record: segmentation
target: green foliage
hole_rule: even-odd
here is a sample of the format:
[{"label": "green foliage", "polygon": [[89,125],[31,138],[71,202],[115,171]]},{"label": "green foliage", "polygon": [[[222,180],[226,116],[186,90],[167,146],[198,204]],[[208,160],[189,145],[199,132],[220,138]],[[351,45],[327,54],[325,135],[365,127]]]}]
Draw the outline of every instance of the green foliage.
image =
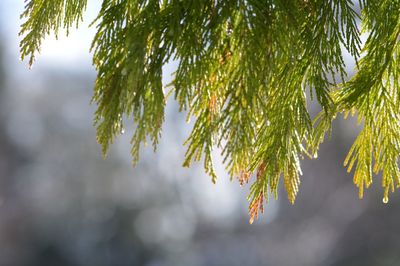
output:
[{"label": "green foliage", "polygon": [[[203,159],[206,172],[216,181],[211,152],[217,147],[221,148],[224,162],[231,177],[237,177],[242,185],[255,176],[249,197],[251,222],[263,211],[263,204],[271,192],[276,198],[280,178],[283,178],[289,201],[293,204],[299,188],[301,171],[300,161],[305,155],[312,158],[317,157],[318,148],[337,113],[356,113],[364,125],[345,162],[350,171],[355,164],[354,183],[358,186],[362,198],[364,186],[368,187],[372,181],[372,173],[383,173],[384,202],[387,202],[388,190],[400,186],[400,174],[398,165],[400,136],[399,72],[400,4],[399,0],[360,0],[361,15],[355,11],[354,3],[349,0],[206,0],[202,1],[154,0],[104,0],[99,15],[93,23],[97,25],[97,33],[92,44],[93,62],[98,72],[93,100],[98,106],[95,118],[98,141],[106,154],[110,143],[123,131],[123,116],[131,117],[136,128],[132,141],[133,162],[137,162],[141,143],[149,138],[155,149],[161,132],[167,95],[162,86],[162,67],[171,60],[179,62],[170,86],[181,109],[188,112],[188,119],[194,116],[195,122],[192,132],[186,142],[187,150],[184,166],[190,166],[191,162]],[[29,0],[22,17],[27,19],[22,26],[21,56],[30,56],[31,65],[43,38],[51,31],[57,32],[61,27],[68,28],[80,20],[87,2],[83,0]],[[344,48],[356,59],[358,72],[347,83],[343,55]],[[322,111],[314,120],[309,116],[307,96],[320,104]],[[360,18],[368,38],[362,50],[357,22]]]}]

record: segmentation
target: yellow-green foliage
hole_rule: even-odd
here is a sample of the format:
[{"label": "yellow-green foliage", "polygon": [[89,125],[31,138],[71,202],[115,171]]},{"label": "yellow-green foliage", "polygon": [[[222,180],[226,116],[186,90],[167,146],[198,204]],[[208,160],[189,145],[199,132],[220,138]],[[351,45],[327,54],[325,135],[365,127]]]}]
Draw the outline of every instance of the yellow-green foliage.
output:
[{"label": "yellow-green foliage", "polygon": [[[347,0],[103,0],[101,11],[93,24],[97,25],[97,33],[92,44],[93,62],[98,72],[93,99],[98,106],[95,118],[98,141],[106,154],[110,143],[123,131],[123,116],[131,117],[136,126],[132,141],[133,162],[138,160],[140,146],[148,137],[156,148],[164,117],[166,98],[162,84],[162,67],[171,60],[176,60],[178,65],[170,86],[182,110],[195,119],[194,127],[187,141],[186,166],[203,158],[206,172],[216,181],[212,158],[212,150],[219,146],[230,177],[237,177],[242,185],[255,176],[249,197],[251,222],[257,217],[270,193],[276,196],[280,177],[284,178],[284,184],[290,202],[294,203],[300,184],[300,160],[306,155],[312,158],[317,157],[318,148],[337,113],[357,113],[364,126],[345,161],[350,170],[355,165],[354,183],[359,187],[362,198],[364,188],[372,184],[372,173],[382,173],[385,203],[389,192],[400,185],[400,174],[398,165],[400,136],[399,72],[400,60],[400,0],[365,0],[355,3]],[[87,4],[85,0],[29,0],[23,15],[21,55],[30,57],[31,65],[43,38],[52,31],[57,32],[61,28],[68,28],[79,21]],[[357,62],[357,73],[345,83],[343,49],[347,49]],[[313,121],[308,111],[306,94],[320,104],[322,111]],[[358,18],[363,22],[363,30],[369,37],[362,49],[357,22]],[[361,14],[355,12],[355,4],[360,4]],[[339,77],[341,84],[337,83],[335,77]]]}]

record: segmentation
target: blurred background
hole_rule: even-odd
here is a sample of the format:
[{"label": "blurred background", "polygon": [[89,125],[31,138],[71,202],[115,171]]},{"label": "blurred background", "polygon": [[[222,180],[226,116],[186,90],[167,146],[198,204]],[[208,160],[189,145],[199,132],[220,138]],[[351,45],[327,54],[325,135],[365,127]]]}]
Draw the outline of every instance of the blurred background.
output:
[{"label": "blurred background", "polygon": [[[237,181],[229,181],[222,166],[217,162],[219,178],[215,186],[204,173],[200,163],[188,169],[182,167],[185,149],[182,144],[190,131],[190,126],[185,123],[185,114],[178,113],[176,105],[170,100],[167,110],[167,117],[158,151],[155,155],[150,148],[143,149],[142,157],[137,167],[131,167],[130,146],[131,127],[116,141],[105,161],[96,140],[92,119],[95,108],[90,102],[95,76],[88,47],[95,30],[87,27],[99,9],[99,3],[90,2],[85,22],[67,38],[61,34],[57,42],[53,36],[47,38],[32,70],[19,60],[18,44],[19,16],[23,9],[23,1],[1,0],[0,5],[0,266],[39,265],[80,265],[85,266],[122,265],[169,266],[256,265],[289,266],[308,265],[400,265],[400,203],[399,192],[391,195],[389,204],[382,204],[382,188],[377,177],[363,200],[358,200],[358,191],[352,183],[352,175],[347,173],[343,166],[343,161],[359,129],[354,120],[338,117],[334,123],[332,139],[323,143],[318,159],[302,161],[303,171],[301,190],[293,207],[288,202],[282,189],[278,201],[271,200],[264,215],[252,225],[248,224],[247,204],[246,197],[249,187],[240,187]],[[349,72],[354,65],[349,62]]]}]

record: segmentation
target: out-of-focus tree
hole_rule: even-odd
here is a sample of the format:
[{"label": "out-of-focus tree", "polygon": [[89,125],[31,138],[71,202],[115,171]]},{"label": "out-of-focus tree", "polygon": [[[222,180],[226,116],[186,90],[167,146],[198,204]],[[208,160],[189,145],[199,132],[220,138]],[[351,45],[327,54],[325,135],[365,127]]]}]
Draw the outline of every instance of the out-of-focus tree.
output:
[{"label": "out-of-focus tree", "polygon": [[[170,87],[182,110],[188,110],[188,118],[193,117],[197,120],[187,141],[185,166],[204,157],[205,171],[216,179],[212,158],[212,150],[219,146],[231,177],[238,177],[242,185],[255,175],[249,197],[251,222],[255,219],[271,192],[276,198],[279,180],[282,176],[289,200],[293,204],[300,185],[300,160],[305,156],[316,159],[319,146],[331,128],[332,121],[338,113],[357,113],[363,127],[345,162],[350,172],[355,164],[354,182],[359,189],[359,196],[363,198],[363,190],[372,183],[372,175],[382,173],[383,201],[388,202],[388,191],[400,186],[400,173],[398,162],[400,151],[399,103],[400,1],[359,0],[361,15],[355,11],[353,2],[348,0],[318,1],[291,0],[251,1],[232,0],[226,1],[157,1],[104,0],[96,21],[97,33],[92,43],[93,62],[98,72],[93,100],[99,105],[94,119],[97,126],[97,138],[105,154],[115,137],[124,131],[123,118],[127,116],[132,118],[136,126],[132,141],[133,162],[138,160],[140,144],[149,140],[156,147],[161,132],[167,95],[162,86],[162,66],[173,59],[178,65]],[[21,55],[32,63],[44,37],[52,31],[56,33],[62,28],[69,28],[81,21],[87,0],[32,0],[27,2],[22,28]],[[342,46],[357,60],[357,73],[348,81],[344,82],[346,74]],[[307,103],[306,91],[320,104],[322,112],[312,120]],[[368,37],[362,48],[357,22],[359,18]],[[342,83],[336,83],[337,76]]]}]

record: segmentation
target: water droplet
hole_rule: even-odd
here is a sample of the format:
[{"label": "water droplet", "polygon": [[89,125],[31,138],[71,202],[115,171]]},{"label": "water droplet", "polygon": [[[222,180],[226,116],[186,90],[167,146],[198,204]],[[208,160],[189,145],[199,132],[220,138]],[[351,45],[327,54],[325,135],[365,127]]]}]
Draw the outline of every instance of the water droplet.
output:
[{"label": "water droplet", "polygon": [[122,77],[123,76],[127,75],[127,71],[126,68],[123,68],[121,72]]},{"label": "water droplet", "polygon": [[120,133],[123,134],[125,133],[125,129],[123,128],[121,128]]},{"label": "water droplet", "polygon": [[318,154],[316,153],[314,153],[313,156],[314,159],[318,158]]},{"label": "water droplet", "polygon": [[388,202],[389,201],[387,196],[386,195],[383,199],[383,203],[387,204]]}]

